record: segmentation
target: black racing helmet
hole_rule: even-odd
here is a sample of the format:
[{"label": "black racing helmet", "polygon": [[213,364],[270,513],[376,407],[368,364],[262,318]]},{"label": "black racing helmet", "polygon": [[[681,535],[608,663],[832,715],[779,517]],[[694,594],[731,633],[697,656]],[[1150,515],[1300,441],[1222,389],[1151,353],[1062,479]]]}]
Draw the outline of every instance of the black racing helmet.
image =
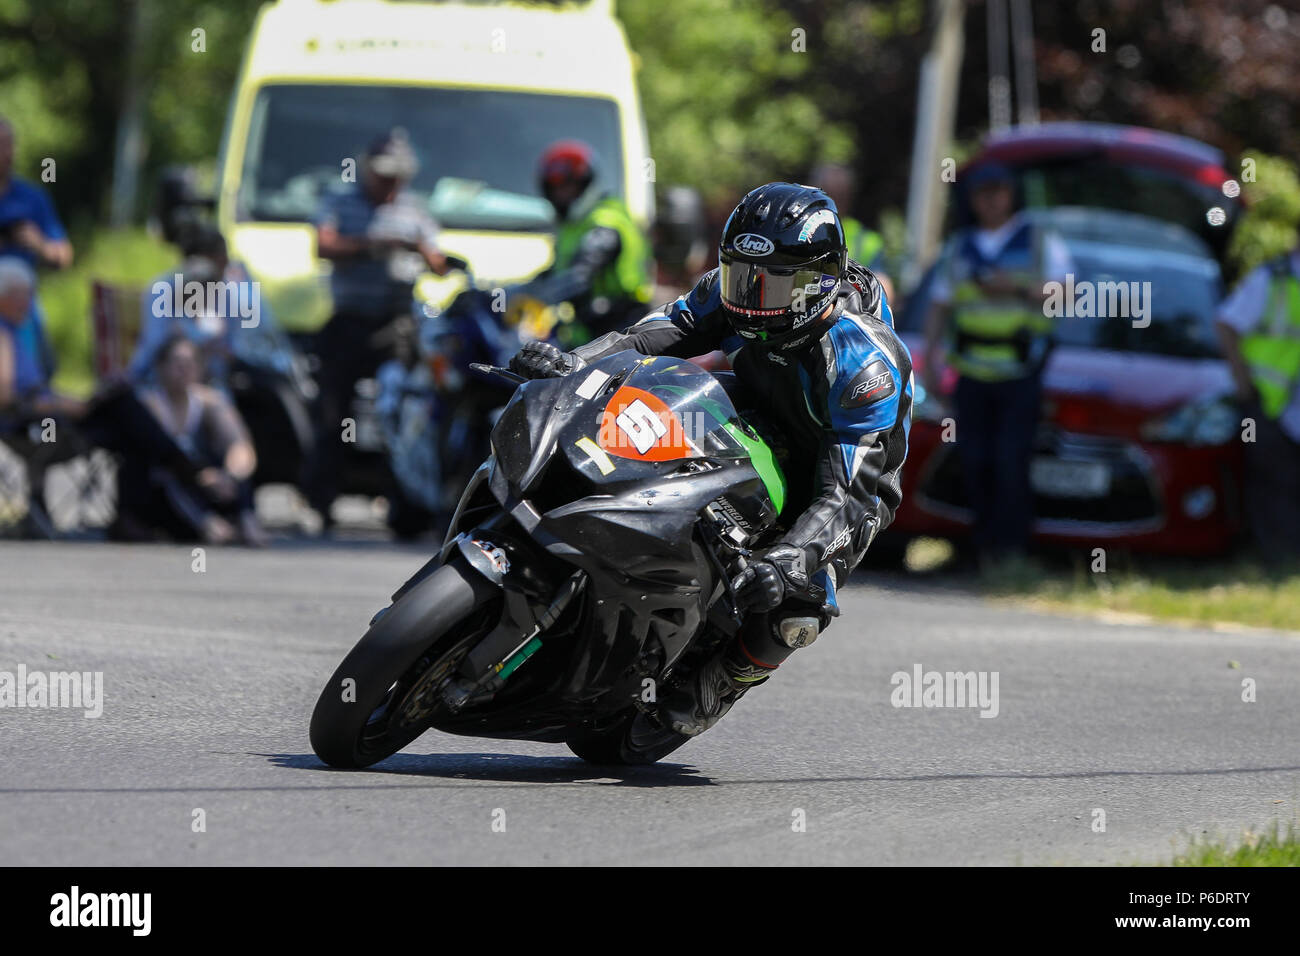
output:
[{"label": "black racing helmet", "polygon": [[819,317],[834,298],[847,265],[845,234],[835,203],[819,188],[779,181],[749,191],[729,217],[719,247],[719,280],[722,302],[736,331],[747,338],[765,339],[770,343],[802,331],[811,321]]}]

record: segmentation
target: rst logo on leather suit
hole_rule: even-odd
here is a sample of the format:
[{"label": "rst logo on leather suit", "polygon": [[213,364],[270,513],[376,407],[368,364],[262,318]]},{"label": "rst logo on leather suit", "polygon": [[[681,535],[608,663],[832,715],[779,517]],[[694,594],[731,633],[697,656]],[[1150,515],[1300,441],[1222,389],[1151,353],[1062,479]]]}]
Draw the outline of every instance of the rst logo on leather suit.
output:
[{"label": "rst logo on leather suit", "polygon": [[841,404],[844,409],[858,408],[893,395],[895,390],[893,375],[883,361],[877,360],[872,362],[855,377],[843,394]]}]

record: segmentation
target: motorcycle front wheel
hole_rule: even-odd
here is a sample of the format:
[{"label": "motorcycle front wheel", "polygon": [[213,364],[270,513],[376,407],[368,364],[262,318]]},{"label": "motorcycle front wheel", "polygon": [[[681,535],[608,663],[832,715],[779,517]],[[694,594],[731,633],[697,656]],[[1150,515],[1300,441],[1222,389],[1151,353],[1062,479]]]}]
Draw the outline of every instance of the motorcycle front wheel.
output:
[{"label": "motorcycle front wheel", "polygon": [[444,680],[454,672],[464,657],[494,625],[501,591],[477,573],[457,562],[439,568],[375,618],[367,632],[343,660],[319,696],[310,722],[310,742],[319,759],[337,768],[367,767],[401,750],[429,728],[443,707],[439,693]]}]

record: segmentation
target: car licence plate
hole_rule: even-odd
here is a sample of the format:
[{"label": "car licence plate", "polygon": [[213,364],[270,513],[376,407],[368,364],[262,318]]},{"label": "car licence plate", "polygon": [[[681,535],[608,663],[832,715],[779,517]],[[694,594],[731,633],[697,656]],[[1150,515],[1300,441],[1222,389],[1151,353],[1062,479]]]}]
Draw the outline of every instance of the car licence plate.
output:
[{"label": "car licence plate", "polygon": [[1094,498],[1105,496],[1110,491],[1111,475],[1109,467],[1103,463],[1068,461],[1042,455],[1032,460],[1030,475],[1032,487],[1036,492],[1053,497]]}]

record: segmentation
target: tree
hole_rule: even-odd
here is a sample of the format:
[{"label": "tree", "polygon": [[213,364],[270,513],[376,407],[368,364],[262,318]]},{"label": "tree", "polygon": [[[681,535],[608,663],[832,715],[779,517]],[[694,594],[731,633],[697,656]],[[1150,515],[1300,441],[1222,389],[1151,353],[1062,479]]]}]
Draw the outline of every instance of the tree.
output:
[{"label": "tree", "polygon": [[646,114],[658,182],[693,184],[713,207],[734,203],[739,192],[765,181],[802,174],[824,147],[843,153],[852,151],[848,126],[831,120],[807,78],[819,68],[805,25],[768,0],[634,0],[619,5],[618,14],[641,61],[638,80]]},{"label": "tree", "polygon": [[[58,178],[47,185],[69,227],[85,227],[104,218],[112,175],[111,158],[127,82],[126,48],[130,21],[122,4],[90,0],[0,0],[0,113],[12,119],[18,134],[18,172],[38,178],[43,158],[55,159]],[[143,207],[152,198],[147,192],[157,170],[170,163],[206,160],[216,155],[227,101],[241,62],[244,45],[261,0],[139,0],[149,42],[142,51],[141,74],[147,76]],[[204,30],[204,53],[194,50],[193,30]]]}]

